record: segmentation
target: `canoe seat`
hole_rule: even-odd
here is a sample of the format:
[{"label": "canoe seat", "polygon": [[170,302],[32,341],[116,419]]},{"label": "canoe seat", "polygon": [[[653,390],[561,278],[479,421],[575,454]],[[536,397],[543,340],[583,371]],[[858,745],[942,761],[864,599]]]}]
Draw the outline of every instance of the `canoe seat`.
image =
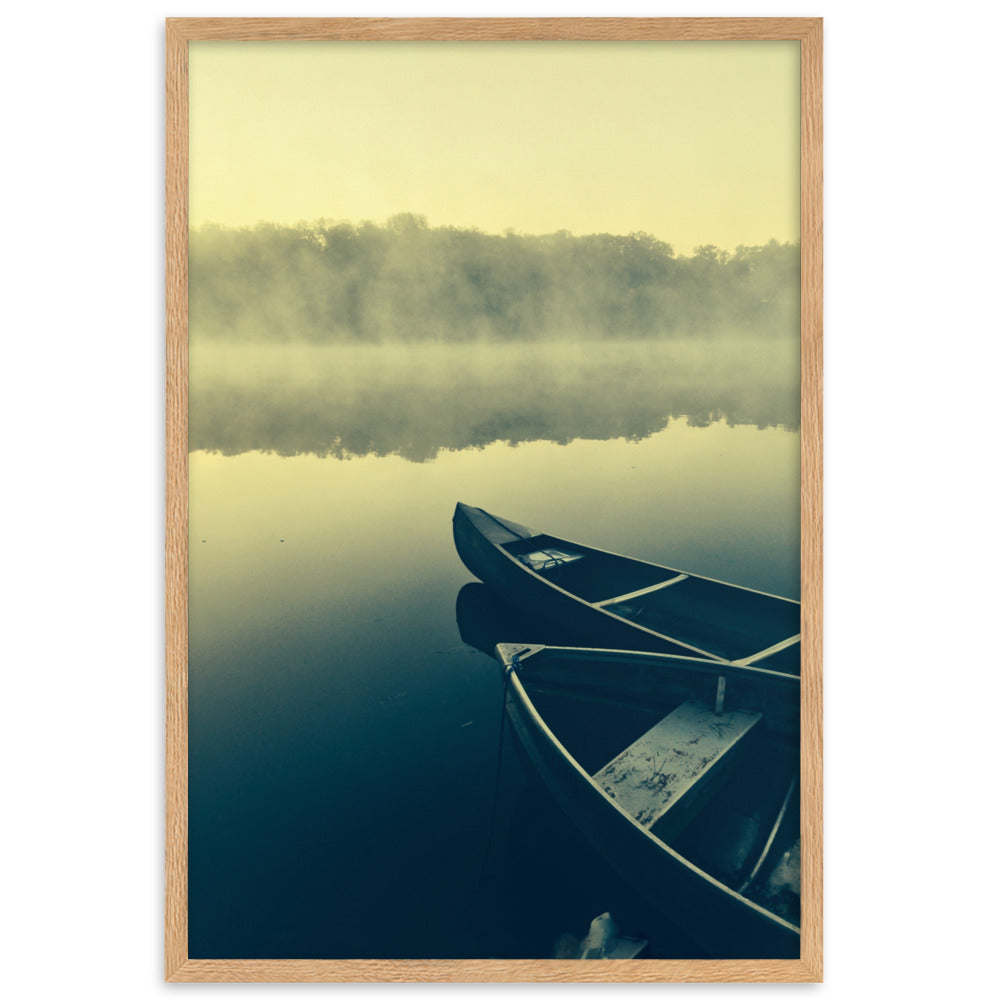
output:
[{"label": "canoe seat", "polygon": [[516,557],[525,565],[536,571],[542,571],[552,569],[582,559],[582,553],[570,552],[552,547],[525,552]]},{"label": "canoe seat", "polygon": [[593,776],[599,787],[642,826],[664,839],[674,836],[694,817],[724,776],[739,750],[762,717],[760,713],[741,710],[716,714],[707,704],[689,700],[667,715]]}]

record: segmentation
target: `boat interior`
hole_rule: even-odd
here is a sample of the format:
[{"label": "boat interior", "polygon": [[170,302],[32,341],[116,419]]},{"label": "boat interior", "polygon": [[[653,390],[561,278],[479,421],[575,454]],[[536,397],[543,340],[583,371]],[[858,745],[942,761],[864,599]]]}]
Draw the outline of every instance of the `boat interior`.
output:
[{"label": "boat interior", "polygon": [[568,543],[548,535],[537,535],[505,544],[503,548],[530,569],[534,570],[561,588],[590,603],[601,602],[640,588],[661,584],[680,575],[676,572],[615,555]]},{"label": "boat interior", "polygon": [[769,669],[798,673],[799,647],[794,639],[800,631],[800,605],[736,586],[689,575],[624,557],[568,543],[545,534],[508,543],[502,547],[537,574],[585,601],[653,631],[731,661],[755,656],[778,645],[768,656]]},{"label": "boat interior", "polygon": [[[664,669],[663,661],[634,657],[634,663],[550,648],[526,659],[517,676],[534,707],[559,742],[605,793],[655,835],[708,874],[791,922],[799,923],[798,719],[796,679],[755,681],[740,678],[740,669],[682,660],[676,670]],[[612,688],[625,694],[610,698]]]}]

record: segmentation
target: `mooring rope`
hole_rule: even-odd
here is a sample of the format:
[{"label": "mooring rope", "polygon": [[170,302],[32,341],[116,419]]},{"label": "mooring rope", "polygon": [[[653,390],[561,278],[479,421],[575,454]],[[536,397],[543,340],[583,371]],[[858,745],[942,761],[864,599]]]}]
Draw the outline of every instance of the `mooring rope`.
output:
[{"label": "mooring rope", "polygon": [[504,669],[500,707],[499,732],[494,784],[489,829],[479,880],[480,886],[483,884],[492,850],[502,767],[502,760],[504,737],[506,729],[506,703],[509,677],[512,672],[519,670],[521,666],[519,654],[515,654],[510,665]]}]

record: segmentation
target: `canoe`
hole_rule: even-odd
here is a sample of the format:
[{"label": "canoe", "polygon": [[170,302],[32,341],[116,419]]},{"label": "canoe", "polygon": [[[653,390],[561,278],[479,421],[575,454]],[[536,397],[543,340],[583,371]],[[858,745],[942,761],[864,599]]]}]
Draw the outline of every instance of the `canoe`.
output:
[{"label": "canoe", "polygon": [[559,806],[619,876],[714,958],[796,958],[800,955],[799,726],[799,678],[783,673],[666,654],[503,643],[495,649],[506,675],[506,711],[520,746]]},{"label": "canoe", "polygon": [[465,566],[504,600],[560,628],[559,643],[571,634],[573,644],[669,653],[756,666],[791,674],[799,674],[800,648],[800,603],[796,601],[602,550],[543,533],[459,502],[452,519],[456,549]]}]

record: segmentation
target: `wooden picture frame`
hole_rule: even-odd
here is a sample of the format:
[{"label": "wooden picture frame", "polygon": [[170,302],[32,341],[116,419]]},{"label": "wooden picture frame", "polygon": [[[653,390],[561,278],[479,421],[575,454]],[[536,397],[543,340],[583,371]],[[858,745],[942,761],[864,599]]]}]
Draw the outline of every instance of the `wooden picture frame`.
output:
[{"label": "wooden picture frame", "polygon": [[[813,982],[822,980],[822,334],[822,18],[507,19],[258,19],[171,18],[166,21],[167,496],[166,501],[166,872],[165,979],[171,982],[324,982],[329,981],[438,982],[607,982]],[[802,694],[803,913],[801,958],[796,960],[580,962],[555,960],[521,961],[268,960],[190,959],[188,955],[187,837],[188,449],[187,257],[188,247],[188,42],[206,40],[462,40],[683,40],[798,41],[801,59],[801,523],[803,649]]]}]

